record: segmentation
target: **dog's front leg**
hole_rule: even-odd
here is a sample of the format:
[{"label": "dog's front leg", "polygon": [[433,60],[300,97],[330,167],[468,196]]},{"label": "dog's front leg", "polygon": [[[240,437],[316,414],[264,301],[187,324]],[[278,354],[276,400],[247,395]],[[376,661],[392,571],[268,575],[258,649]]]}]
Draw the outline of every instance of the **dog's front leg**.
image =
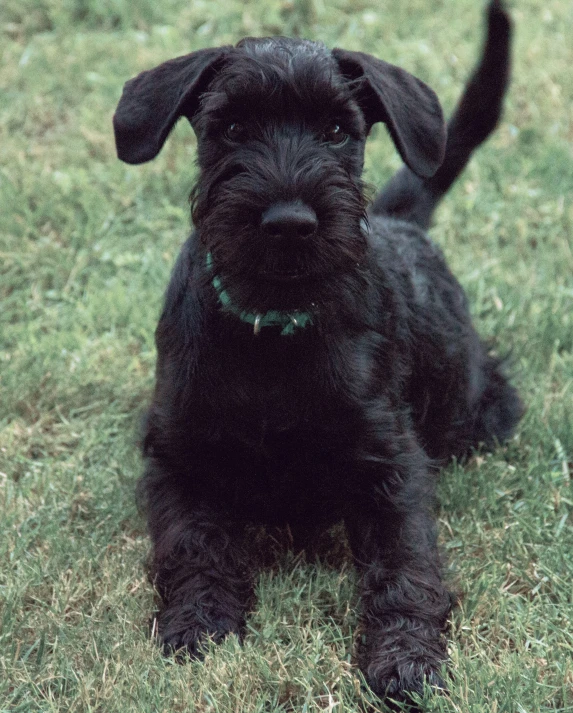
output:
[{"label": "dog's front leg", "polygon": [[[446,643],[444,633],[451,606],[451,596],[442,581],[431,506],[432,478],[426,469],[423,454],[417,455],[414,450],[400,459],[395,468],[380,462],[379,469],[388,473],[373,488],[372,494],[345,519],[351,546],[361,574],[361,624],[358,642],[358,662],[370,686],[379,696],[408,701],[408,692],[422,693],[424,683],[442,687],[440,671],[446,657]],[[367,467],[373,466],[378,459],[373,457]]]},{"label": "dog's front leg", "polygon": [[209,637],[219,643],[229,632],[242,636],[245,618],[252,596],[252,584],[247,559],[243,549],[242,530],[233,527],[216,508],[202,504],[190,505],[174,483],[166,479],[148,486],[147,504],[149,528],[153,549],[150,574],[163,601],[158,621],[158,631],[166,653],[184,649],[194,656],[200,655],[201,646]]}]

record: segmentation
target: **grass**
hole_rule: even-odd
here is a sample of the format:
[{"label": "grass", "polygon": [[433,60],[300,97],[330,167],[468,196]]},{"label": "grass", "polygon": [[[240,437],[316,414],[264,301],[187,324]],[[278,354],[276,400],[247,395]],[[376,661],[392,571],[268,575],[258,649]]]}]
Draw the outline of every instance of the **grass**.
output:
[{"label": "grass", "polygon": [[[481,32],[480,8],[470,0],[408,0],[402,3],[366,0],[193,0],[4,0],[0,12],[0,404],[0,713],[209,712],[365,711],[371,698],[351,665],[355,602],[352,568],[332,569],[285,558],[282,566],[262,574],[244,647],[231,638],[200,662],[181,666],[163,658],[148,634],[154,596],[142,569],[148,545],[132,494],[140,466],[136,445],[139,421],[152,385],[154,359],[153,332],[170,267],[189,226],[187,197],[194,173],[194,139],[188,125],[179,124],[157,161],[129,168],[115,159],[110,120],[124,81],[145,68],[200,47],[232,42],[247,34],[300,34],[339,46],[373,52],[418,74],[436,89],[447,110],[452,108],[476,56]],[[446,469],[441,482],[440,530],[452,577],[463,595],[450,636],[451,690],[449,697],[427,697],[427,710],[463,713],[573,712],[573,102],[570,0],[520,0],[512,10],[516,26],[514,78],[503,123],[440,207],[433,233],[468,292],[480,332],[512,351],[515,377],[529,409],[514,440],[501,450]],[[400,163],[383,130],[377,129],[370,143],[368,180],[379,186]]]}]

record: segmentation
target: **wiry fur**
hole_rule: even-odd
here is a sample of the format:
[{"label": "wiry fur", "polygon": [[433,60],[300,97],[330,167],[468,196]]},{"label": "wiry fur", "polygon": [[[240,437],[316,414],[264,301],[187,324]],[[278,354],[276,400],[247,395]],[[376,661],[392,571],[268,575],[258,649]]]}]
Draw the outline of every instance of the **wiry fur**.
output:
[{"label": "wiry fur", "polygon": [[[193,193],[194,232],[184,245],[173,272],[157,330],[157,383],[145,430],[146,471],[139,486],[153,545],[151,575],[163,602],[158,629],[166,650],[186,649],[196,655],[205,636],[241,635],[253,596],[253,561],[244,532],[250,524],[290,525],[296,545],[304,547],[322,530],[343,519],[361,577],[361,634],[357,658],[371,686],[380,695],[401,699],[427,682],[441,686],[439,671],[446,657],[444,633],[452,599],[441,577],[434,518],[435,462],[463,456],[482,443],[491,446],[510,435],[521,413],[520,399],[472,327],[465,296],[437,247],[423,233],[435,204],[497,121],[506,84],[509,50],[509,22],[499,1],[489,8],[489,39],[480,71],[473,78],[452,122],[443,167],[442,124],[434,94],[406,73],[367,56],[285,38],[246,39],[235,48],[208,50],[175,60],[128,83],[115,119],[120,157],[135,163],[156,154],[179,115],[188,116],[198,135],[199,178]],[[371,124],[383,119],[408,165],[367,212],[361,178],[364,143]],[[261,217],[270,206],[298,200],[315,212],[318,227],[312,236],[269,236],[261,229]],[[288,337],[269,325],[257,337],[236,312],[305,311],[313,322]],[[341,146],[325,141],[324,130],[335,122],[349,137]],[[217,275],[237,310],[224,309],[213,280]],[[492,119],[483,131],[482,89],[492,100],[486,111]],[[239,141],[224,133],[234,121],[245,125]]]}]

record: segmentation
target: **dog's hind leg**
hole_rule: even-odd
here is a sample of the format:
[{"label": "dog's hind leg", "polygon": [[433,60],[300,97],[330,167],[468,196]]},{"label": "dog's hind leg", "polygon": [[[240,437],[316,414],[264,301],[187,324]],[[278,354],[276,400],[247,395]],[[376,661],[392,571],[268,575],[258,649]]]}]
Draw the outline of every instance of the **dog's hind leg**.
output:
[{"label": "dog's hind leg", "polygon": [[484,385],[479,401],[473,409],[474,417],[472,432],[467,435],[467,442],[471,448],[476,448],[481,445],[491,448],[506,441],[511,436],[525,409],[516,389],[509,382],[503,371],[503,360],[487,355],[482,370]]}]

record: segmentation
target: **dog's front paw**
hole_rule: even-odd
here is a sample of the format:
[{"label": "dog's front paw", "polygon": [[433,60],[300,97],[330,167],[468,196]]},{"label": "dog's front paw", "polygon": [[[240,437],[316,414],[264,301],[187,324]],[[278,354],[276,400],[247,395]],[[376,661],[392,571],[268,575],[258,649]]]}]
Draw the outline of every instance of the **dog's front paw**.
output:
[{"label": "dog's front paw", "polygon": [[235,633],[241,639],[242,625],[223,615],[216,617],[207,617],[200,615],[197,611],[179,607],[165,609],[159,616],[157,620],[157,632],[165,655],[179,654],[184,653],[193,658],[203,658],[205,646],[210,640],[220,644],[227,635]]},{"label": "dog's front paw", "polygon": [[[364,670],[365,677],[371,689],[390,707],[392,702],[408,704],[408,709],[412,712],[421,710],[414,701],[411,694],[423,695],[425,685],[440,691],[444,691],[446,687],[440,672],[441,666],[425,661],[405,660],[398,663],[392,663],[390,655],[382,661],[381,660],[370,663]],[[401,706],[395,710],[402,710]]]}]

